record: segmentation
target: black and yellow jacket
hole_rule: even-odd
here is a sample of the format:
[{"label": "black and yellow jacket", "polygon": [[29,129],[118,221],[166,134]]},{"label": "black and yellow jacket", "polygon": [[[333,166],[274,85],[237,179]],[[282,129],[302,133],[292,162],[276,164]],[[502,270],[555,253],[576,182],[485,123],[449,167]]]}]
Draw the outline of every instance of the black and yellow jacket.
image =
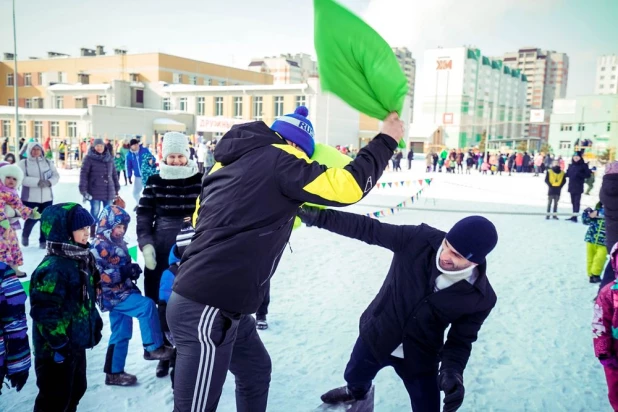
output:
[{"label": "black and yellow jacket", "polygon": [[560,196],[563,187],[566,183],[566,177],[565,172],[561,170],[560,166],[555,166],[548,170],[546,176],[545,181],[548,186],[548,196]]},{"label": "black and yellow jacket", "polygon": [[184,254],[173,287],[173,291],[186,298],[235,313],[254,314],[262,302],[265,291],[264,287],[275,271],[289,239],[298,207],[305,202],[337,206],[352,204],[362,199],[376,183],[398,144],[391,137],[380,134],[358,153],[358,157],[343,169],[328,168],[311,160],[301,151],[288,144],[263,122],[253,122],[233,127],[217,144],[214,155],[217,162],[208,176],[203,179],[196,233]]}]

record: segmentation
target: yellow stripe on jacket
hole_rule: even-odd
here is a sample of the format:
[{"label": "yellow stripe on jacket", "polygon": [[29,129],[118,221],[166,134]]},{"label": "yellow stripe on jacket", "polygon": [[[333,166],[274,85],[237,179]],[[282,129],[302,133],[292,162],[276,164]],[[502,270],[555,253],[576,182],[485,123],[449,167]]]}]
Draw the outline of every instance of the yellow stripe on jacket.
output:
[{"label": "yellow stripe on jacket", "polygon": [[[199,212],[200,204],[200,199],[199,195],[196,201],[196,206],[192,221],[193,227],[196,227],[197,220]],[[216,162],[214,166],[213,166],[208,174],[209,175],[224,167],[220,162]]]}]

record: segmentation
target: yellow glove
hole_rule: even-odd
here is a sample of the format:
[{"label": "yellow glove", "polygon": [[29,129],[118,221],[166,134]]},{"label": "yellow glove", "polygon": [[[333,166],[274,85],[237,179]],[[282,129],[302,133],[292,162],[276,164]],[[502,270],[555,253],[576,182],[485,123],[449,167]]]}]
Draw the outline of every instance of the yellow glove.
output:
[{"label": "yellow glove", "polygon": [[38,212],[38,207],[37,207],[33,209],[31,215],[30,214],[30,219],[37,220],[41,218],[41,214],[42,213]]}]

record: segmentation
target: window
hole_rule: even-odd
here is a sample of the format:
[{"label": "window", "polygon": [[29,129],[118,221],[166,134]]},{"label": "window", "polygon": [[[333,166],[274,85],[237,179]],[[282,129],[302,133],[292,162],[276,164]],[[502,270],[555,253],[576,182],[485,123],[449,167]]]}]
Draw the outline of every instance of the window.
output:
[{"label": "window", "polygon": [[173,76],[173,83],[182,83],[182,74],[178,73],[174,73]]},{"label": "window", "polygon": [[583,124],[578,124],[578,131],[585,131],[585,125]]},{"label": "window", "polygon": [[599,89],[603,89],[604,87],[604,86],[602,83],[600,86],[599,84]]},{"label": "window", "polygon": [[283,116],[283,96],[275,96],[274,103],[274,116],[277,117]]},{"label": "window", "polygon": [[226,86],[227,82],[225,81],[219,81],[219,85],[222,86]]},{"label": "window", "polygon": [[38,72],[37,75],[37,81],[38,85],[43,85],[43,77],[41,72]]},{"label": "window", "polygon": [[234,97],[234,117],[237,118],[242,118],[243,101],[243,97]]},{"label": "window", "polygon": [[133,82],[139,82],[139,74],[137,73],[130,73],[130,81]]},{"label": "window", "polygon": [[612,71],[616,71],[616,66],[612,66]]},{"label": "window", "polygon": [[198,97],[197,100],[197,115],[199,116],[203,116],[205,113],[205,98],[203,97]]},{"label": "window", "polygon": [[608,122],[607,125],[607,129],[606,129],[608,132],[611,131],[611,123]]},{"label": "window", "polygon": [[31,73],[25,73],[24,76],[24,86],[32,86],[32,77]]},{"label": "window", "polygon": [[53,122],[50,122],[50,133],[52,137],[59,137],[59,122],[55,121],[51,121]]},{"label": "window", "polygon": [[67,83],[67,77],[66,72],[58,72],[58,75],[59,83]]},{"label": "window", "polygon": [[215,97],[215,116],[223,116],[223,97]]},{"label": "window", "polygon": [[600,79],[601,81],[605,79],[605,76],[600,76]]},{"label": "window", "polygon": [[77,137],[77,126],[76,122],[67,122],[67,136],[72,138],[73,137]]},{"label": "window", "polygon": [[262,120],[263,113],[262,106],[263,102],[263,98],[261,96],[257,96],[253,98],[253,116],[254,120]]},{"label": "window", "polygon": [[304,96],[296,96],[296,107],[303,106],[307,105],[306,104],[306,97]]},{"label": "window", "polygon": [[559,144],[559,148],[562,149],[570,149],[571,147],[571,142],[569,141],[560,141]]},{"label": "window", "polygon": [[19,135],[20,137],[24,137],[27,135],[26,130],[26,121],[22,121],[24,120],[20,121],[19,122]]},{"label": "window", "polygon": [[212,84],[212,79],[208,78],[206,78],[205,81],[208,86],[211,86]]},{"label": "window", "polygon": [[170,100],[170,98],[163,98],[163,110],[165,110],[167,111],[171,109]]},{"label": "window", "polygon": [[136,103],[143,104],[144,102],[144,90],[142,89],[137,89],[136,92]]},{"label": "window", "polygon": [[11,133],[11,125],[10,121],[6,120],[5,120],[3,121],[2,122],[2,136],[5,137],[10,137]]},{"label": "window", "polygon": [[43,137],[43,122],[41,121],[35,121],[34,124],[34,137],[40,139]]},{"label": "window", "polygon": [[26,99],[25,100],[25,108],[32,108],[32,99],[28,98]]},{"label": "window", "polygon": [[9,99],[8,100],[7,105],[11,107],[14,107],[15,105],[15,100],[11,98]]},{"label": "window", "polygon": [[187,111],[188,109],[187,98],[185,97],[179,99],[179,110],[182,111]]},{"label": "window", "polygon": [[605,71],[605,67],[601,67],[601,71]]},{"label": "window", "polygon": [[33,108],[43,108],[43,98],[33,98]]},{"label": "window", "polygon": [[97,104],[102,106],[106,106],[107,104],[107,96],[105,95],[98,95],[97,98]]},{"label": "window", "polygon": [[75,108],[87,108],[87,98],[76,98],[75,101]]},{"label": "window", "polygon": [[613,84],[609,86],[611,87],[609,88],[614,89],[616,86],[617,85]]},{"label": "window", "polygon": [[62,96],[56,96],[55,99],[55,107],[56,109],[60,109],[64,108],[64,97]]},{"label": "window", "polygon": [[7,73],[7,86],[14,86],[14,77],[13,73],[9,73],[8,75]]},{"label": "window", "polygon": [[190,76],[189,81],[191,85],[197,85],[197,76]]},{"label": "window", "polygon": [[615,80],[616,79],[616,75],[612,75],[611,78],[611,80]]}]

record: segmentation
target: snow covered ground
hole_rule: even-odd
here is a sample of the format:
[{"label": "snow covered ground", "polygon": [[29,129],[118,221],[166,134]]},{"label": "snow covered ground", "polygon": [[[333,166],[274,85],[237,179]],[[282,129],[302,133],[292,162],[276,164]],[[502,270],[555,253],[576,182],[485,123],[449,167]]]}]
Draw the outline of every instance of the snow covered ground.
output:
[{"label": "snow covered ground", "polygon": [[[465,373],[466,398],[461,411],[610,411],[602,369],[594,357],[591,340],[592,299],[597,287],[589,284],[585,271],[584,225],[561,221],[547,221],[541,216],[487,215],[497,226],[500,238],[498,246],[488,259],[488,275],[498,295],[498,304],[483,327]],[[273,371],[269,402],[269,412],[311,411],[320,404],[319,397],[324,391],[343,384],[343,372],[357,334],[359,316],[378,291],[388,270],[392,254],[388,251],[313,228],[304,227],[292,233],[292,252],[288,249],[273,280],[268,330],[260,333],[272,357]],[[436,211],[405,210],[380,220],[393,224],[418,224],[422,222],[446,230],[466,214],[440,210],[543,212],[546,204],[546,188],[542,178],[530,175],[508,176],[482,176],[474,172],[470,175],[430,174],[435,179],[413,206],[431,208]],[[143,361],[139,329],[136,321],[126,371],[138,375],[139,385],[129,388],[104,386],[103,365],[109,331],[107,314],[103,314],[106,326],[102,343],[88,353],[88,389],[79,407],[79,411],[171,411],[173,406],[169,379],[157,379],[154,375],[155,363]],[[375,411],[382,412],[409,410],[409,400],[403,385],[392,370],[386,368],[377,376]],[[393,207],[418,191],[418,185],[375,190],[363,202],[347,209],[362,214]],[[21,393],[5,389],[0,399],[0,411],[18,412],[31,410],[37,391],[33,369],[30,379]],[[76,171],[62,171],[61,183],[55,188],[56,201],[79,201]],[[424,179],[424,160],[416,160],[411,171],[384,174],[382,182]],[[235,411],[233,375],[229,375],[218,411]],[[45,253],[31,246],[25,249],[25,271],[31,273]],[[134,205],[130,187],[123,187],[121,193],[130,211]],[[569,212],[568,193],[564,188],[560,211]],[[591,205],[597,201],[598,186],[583,202]],[[37,245],[36,238],[33,232],[30,243]],[[133,225],[129,232],[135,238]]]}]

